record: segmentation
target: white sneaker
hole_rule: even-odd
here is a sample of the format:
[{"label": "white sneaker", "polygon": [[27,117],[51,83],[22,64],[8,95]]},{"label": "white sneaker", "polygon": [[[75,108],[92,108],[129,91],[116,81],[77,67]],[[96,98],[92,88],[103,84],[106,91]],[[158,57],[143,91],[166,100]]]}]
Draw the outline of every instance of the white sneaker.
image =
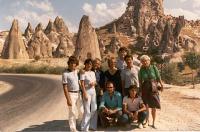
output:
[{"label": "white sneaker", "polygon": [[139,129],[142,129],[143,128],[142,123],[139,123],[138,126]]}]

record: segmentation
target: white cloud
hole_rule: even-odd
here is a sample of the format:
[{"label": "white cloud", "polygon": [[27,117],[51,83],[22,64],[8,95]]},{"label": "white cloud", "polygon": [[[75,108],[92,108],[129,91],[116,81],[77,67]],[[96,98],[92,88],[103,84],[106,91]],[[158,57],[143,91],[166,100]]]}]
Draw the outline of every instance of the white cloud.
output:
[{"label": "white cloud", "polygon": [[94,26],[99,26],[107,23],[108,22],[109,22],[119,17],[125,12],[126,6],[127,6],[125,2],[116,3],[108,6],[107,4],[102,2],[103,3],[97,3],[95,7],[94,7],[90,4],[89,3],[85,3],[82,8],[83,8],[85,14],[89,16],[91,20],[92,24],[96,25]]},{"label": "white cloud", "polygon": [[26,0],[26,4],[27,4],[31,6],[42,10],[47,12],[51,11],[50,12],[54,10],[54,9],[52,5],[50,1],[49,3],[49,0],[45,0],[40,2],[28,0],[27,2]]},{"label": "white cloud", "polygon": [[174,16],[178,17],[179,16],[184,15],[186,19],[191,20],[195,20],[200,18],[199,14],[188,10],[184,10],[184,9],[179,8],[177,9],[165,9],[165,14]]},{"label": "white cloud", "polygon": [[[19,4],[31,5],[32,8],[30,9],[24,9],[18,10],[16,9],[13,15],[8,15],[3,19],[7,22],[12,23],[13,20],[16,19],[19,21],[20,28],[22,29],[22,33],[24,31],[28,24],[28,22],[30,22],[32,26],[32,28],[36,28],[35,27],[38,23],[42,23],[44,29],[47,25],[49,20],[54,20],[56,17],[57,16],[63,17],[58,14],[55,10],[51,3],[47,0],[45,0],[41,2],[31,1],[29,0],[25,2],[27,3],[21,3]],[[65,22],[71,32],[73,32],[77,31],[77,27],[74,24],[67,20],[65,20]],[[35,10],[38,9],[42,9],[43,12]],[[15,5],[17,6],[19,3],[18,1]]]},{"label": "white cloud", "polygon": [[200,0],[192,0],[193,2],[193,8],[199,8],[200,6]]},{"label": "white cloud", "polygon": [[22,9],[13,16],[9,16],[5,17],[5,21],[6,19],[8,22],[12,22],[14,20],[12,19],[17,19],[19,21],[20,27],[24,30],[27,26],[28,22],[29,22],[34,26],[36,26],[40,21],[43,25],[43,27],[47,25],[45,24],[47,24],[49,19],[52,18],[54,18],[58,15],[53,13],[39,14],[33,11],[30,11]]}]

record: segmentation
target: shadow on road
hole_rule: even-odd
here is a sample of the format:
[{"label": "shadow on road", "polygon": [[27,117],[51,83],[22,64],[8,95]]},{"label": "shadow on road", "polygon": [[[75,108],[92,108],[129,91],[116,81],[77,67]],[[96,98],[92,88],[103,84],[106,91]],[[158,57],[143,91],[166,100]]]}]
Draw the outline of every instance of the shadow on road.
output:
[{"label": "shadow on road", "polygon": [[[45,122],[43,124],[30,126],[29,127],[22,130],[21,130],[22,132],[31,131],[70,131],[69,124],[68,126],[68,121],[64,120],[55,120],[51,121]],[[135,129],[138,127],[135,125],[127,125],[129,126],[125,125],[127,126],[111,126],[106,128],[98,127],[98,130],[96,131],[130,131]]]},{"label": "shadow on road", "polygon": [[20,131],[70,131],[69,124],[68,126],[68,121],[64,120],[54,120],[52,121],[44,122],[43,124],[39,125],[35,125],[31,126],[28,128],[26,128]]}]

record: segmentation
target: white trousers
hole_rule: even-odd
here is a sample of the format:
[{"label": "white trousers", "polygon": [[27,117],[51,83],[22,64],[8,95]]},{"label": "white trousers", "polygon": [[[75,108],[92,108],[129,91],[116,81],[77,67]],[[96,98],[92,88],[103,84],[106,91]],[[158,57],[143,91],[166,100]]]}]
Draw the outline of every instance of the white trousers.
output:
[{"label": "white trousers", "polygon": [[[86,91],[87,93],[88,99],[87,101],[83,99],[84,111],[83,117],[81,125],[81,130],[84,131],[88,131],[90,126],[92,128],[95,129],[97,128],[93,128],[97,126],[97,119],[95,119],[96,117],[94,115],[97,110],[96,96],[96,92],[94,88],[89,88],[91,89],[87,89]],[[91,119],[92,121],[90,124]]]},{"label": "white trousers", "polygon": [[76,117],[77,113],[75,112],[78,112],[78,121],[81,121],[82,120],[83,112],[83,105],[82,100],[81,93],[75,93],[69,92],[69,94],[71,98],[72,106],[68,106],[69,112],[69,122],[70,130],[72,131],[76,131]]}]

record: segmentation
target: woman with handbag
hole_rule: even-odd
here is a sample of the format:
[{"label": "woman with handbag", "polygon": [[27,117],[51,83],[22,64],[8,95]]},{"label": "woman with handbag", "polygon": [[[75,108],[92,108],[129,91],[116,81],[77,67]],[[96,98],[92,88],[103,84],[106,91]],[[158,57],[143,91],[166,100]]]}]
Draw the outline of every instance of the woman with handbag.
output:
[{"label": "woman with handbag", "polygon": [[149,120],[149,108],[151,108],[151,112],[153,121],[152,127],[155,128],[156,109],[160,109],[161,108],[160,103],[159,95],[158,90],[158,84],[160,84],[160,88],[159,90],[163,91],[163,85],[162,83],[160,74],[156,66],[155,65],[151,65],[150,62],[151,61],[149,56],[145,55],[142,55],[140,58],[142,64],[141,68],[139,72],[139,76],[140,90],[141,95],[145,105],[146,105],[148,114],[147,121],[149,124],[148,118]]}]

